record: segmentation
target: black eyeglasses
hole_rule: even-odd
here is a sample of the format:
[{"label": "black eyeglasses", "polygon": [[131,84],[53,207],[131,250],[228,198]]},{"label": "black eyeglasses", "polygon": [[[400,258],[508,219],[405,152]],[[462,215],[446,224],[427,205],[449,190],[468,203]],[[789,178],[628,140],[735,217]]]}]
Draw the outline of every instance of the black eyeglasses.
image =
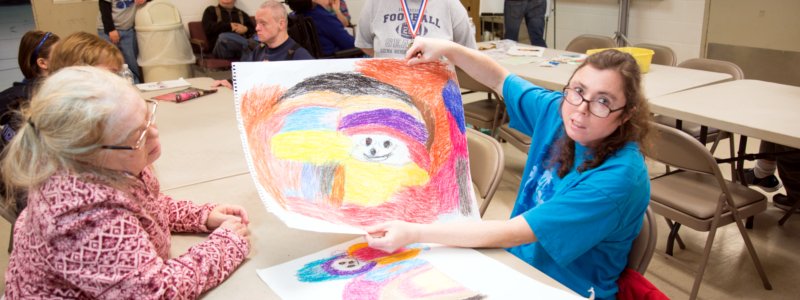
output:
[{"label": "black eyeglasses", "polygon": [[145,138],[150,127],[155,123],[157,107],[158,107],[158,102],[153,100],[145,100],[145,101],[149,107],[150,114],[148,120],[144,129],[141,133],[139,138],[134,146],[107,145],[101,145],[101,149],[118,150],[136,150],[142,147],[143,143],[144,145]]},{"label": "black eyeglasses", "polygon": [[609,116],[612,112],[623,110],[625,106],[616,109],[612,109],[608,106],[610,101],[606,98],[602,97],[592,100],[588,100],[583,97],[581,88],[572,88],[564,87],[563,92],[565,101],[570,104],[576,106],[580,106],[582,102],[587,102],[589,105],[589,111],[594,115],[601,118],[605,118]]}]

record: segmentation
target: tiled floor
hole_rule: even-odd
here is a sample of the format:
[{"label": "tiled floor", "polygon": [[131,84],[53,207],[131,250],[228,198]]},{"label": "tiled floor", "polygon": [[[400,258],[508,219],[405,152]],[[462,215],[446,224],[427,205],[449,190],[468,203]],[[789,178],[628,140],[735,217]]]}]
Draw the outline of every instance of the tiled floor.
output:
[{"label": "tiled floor", "polygon": [[[712,251],[713,256],[706,271],[699,295],[701,299],[800,299],[800,286],[797,273],[800,267],[800,216],[795,216],[782,227],[776,225],[783,211],[770,206],[767,211],[756,218],[755,228],[749,232],[760,258],[773,285],[773,291],[764,290],[735,226],[726,226],[719,231]],[[34,29],[30,6],[0,6],[0,83],[1,87],[8,87],[13,82],[21,79],[16,60],[19,39],[25,31]],[[516,196],[519,179],[526,155],[507,144],[503,144],[506,155],[506,169],[503,180],[485,217],[492,219],[507,219]],[[694,276],[692,272],[680,267],[662,255],[656,254],[645,276],[672,299],[684,299],[688,297]],[[681,236],[687,244],[687,250],[676,250],[674,259],[691,263],[699,260],[706,234],[686,229],[681,231]],[[0,249],[6,249],[9,238],[10,224],[4,220],[0,220]],[[664,223],[659,220],[659,241],[656,251],[663,254],[667,230]],[[0,250],[0,282],[4,282],[4,275],[8,261],[8,255],[4,250]],[[656,173],[663,170],[662,166],[651,164],[651,172]],[[752,150],[757,149],[757,140],[750,143]],[[727,145],[722,144],[719,149],[726,149]],[[224,78],[228,74],[214,76]],[[0,291],[4,291],[4,285],[0,285]],[[474,94],[469,97],[480,96]]]}]

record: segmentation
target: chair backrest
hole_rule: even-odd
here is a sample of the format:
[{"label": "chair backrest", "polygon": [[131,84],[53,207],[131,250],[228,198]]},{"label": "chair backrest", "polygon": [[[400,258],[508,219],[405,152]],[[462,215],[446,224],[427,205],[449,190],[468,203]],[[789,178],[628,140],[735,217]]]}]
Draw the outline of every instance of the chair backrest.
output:
[{"label": "chair backrest", "polygon": [[737,80],[744,79],[744,74],[741,68],[737,65],[731,62],[705,58],[693,58],[682,62],[676,66],[678,67],[694,69],[729,74],[733,77],[732,80]]},{"label": "chair backrest", "polygon": [[529,150],[530,146],[532,142],[532,138],[521,132],[513,128],[511,128],[509,124],[505,122],[505,118],[504,117],[501,123],[506,123],[502,125],[498,128],[498,137],[508,142],[513,146],[523,152],[527,154]]},{"label": "chair backrest", "polygon": [[677,65],[677,59],[676,55],[672,49],[666,46],[661,45],[644,43],[634,45],[634,47],[644,48],[649,49],[654,51],[654,55],[651,62],[654,64],[673,66]]},{"label": "chair backrest", "polygon": [[570,41],[565,50],[568,51],[580,53],[584,53],[588,50],[592,49],[605,48],[612,48],[617,47],[616,42],[612,39],[610,37],[597,35],[588,34],[584,34],[577,37]]},{"label": "chair backrest", "polygon": [[473,184],[477,187],[479,194],[478,196],[483,199],[480,208],[480,215],[483,216],[500,182],[504,167],[504,155],[500,144],[493,138],[474,129],[468,128],[466,133],[468,146],[470,173]]},{"label": "chair backrest", "polygon": [[632,244],[628,257],[628,262],[627,266],[641,274],[644,274],[652,258],[657,240],[657,226],[654,214],[649,207],[648,207],[645,213],[642,227],[639,234]]},{"label": "chair backrest", "polygon": [[9,206],[7,207],[0,207],[0,217],[2,217],[6,220],[11,224],[14,224],[18,216],[14,206]]},{"label": "chair backrest", "polygon": [[662,163],[682,169],[697,172],[715,175],[721,175],[716,161],[709,150],[696,139],[684,132],[675,128],[654,122],[650,122],[655,130],[656,137],[652,139],[653,141],[653,150],[649,157]]},{"label": "chair backrest", "polygon": [[[209,41],[202,26],[202,22],[198,21],[188,22],[188,24],[190,39],[195,40],[203,42],[198,45],[198,44],[193,43],[192,47],[194,53],[201,53],[201,49],[203,53],[210,53]],[[201,48],[194,49],[199,46]]]},{"label": "chair backrest", "polygon": [[319,39],[313,20],[309,17],[295,12],[295,13],[289,15],[287,27],[289,36],[301,46],[307,50],[310,54],[316,58],[322,57],[321,48],[319,43]]},{"label": "chair backrest", "polygon": [[460,88],[468,90],[477,92],[481,92],[494,93],[494,90],[476,80],[469,75],[460,68],[456,67],[456,73],[458,81]]}]

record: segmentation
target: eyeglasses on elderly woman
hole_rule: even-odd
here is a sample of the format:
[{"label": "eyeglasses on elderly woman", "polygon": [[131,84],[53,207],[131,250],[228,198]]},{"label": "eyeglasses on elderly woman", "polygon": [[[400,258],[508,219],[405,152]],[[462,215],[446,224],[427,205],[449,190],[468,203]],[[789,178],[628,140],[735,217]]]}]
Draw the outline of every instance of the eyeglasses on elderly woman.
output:
[{"label": "eyeglasses on elderly woman", "polygon": [[149,116],[146,124],[139,137],[137,141],[134,146],[118,145],[101,145],[101,149],[118,150],[137,150],[142,147],[146,139],[147,133],[151,126],[155,123],[157,107],[158,107],[158,102],[153,100],[145,100],[148,106]]}]

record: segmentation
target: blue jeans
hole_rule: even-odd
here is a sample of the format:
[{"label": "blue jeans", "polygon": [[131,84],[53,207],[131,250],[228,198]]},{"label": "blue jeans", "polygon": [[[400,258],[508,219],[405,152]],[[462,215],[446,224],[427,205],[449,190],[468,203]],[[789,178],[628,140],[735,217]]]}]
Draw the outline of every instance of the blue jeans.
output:
[{"label": "blue jeans", "polygon": [[[117,30],[120,36],[120,42],[116,45],[122,53],[125,62],[133,74],[135,83],[142,83],[142,75],[138,64],[137,59],[139,53],[138,48],[138,44],[135,30],[132,28],[127,30]],[[109,36],[102,30],[98,30],[98,35],[105,40],[110,41]]]},{"label": "blue jeans", "polygon": [[524,17],[530,39],[532,45],[547,47],[546,43],[543,38],[544,32],[544,17],[546,10],[546,0],[504,0],[504,16],[505,38],[517,41],[518,39],[520,25]]},{"label": "blue jeans", "polygon": [[224,59],[239,60],[242,56],[246,49],[248,49],[248,39],[236,33],[230,32],[224,32],[219,35],[212,51],[212,53],[215,57]]}]

